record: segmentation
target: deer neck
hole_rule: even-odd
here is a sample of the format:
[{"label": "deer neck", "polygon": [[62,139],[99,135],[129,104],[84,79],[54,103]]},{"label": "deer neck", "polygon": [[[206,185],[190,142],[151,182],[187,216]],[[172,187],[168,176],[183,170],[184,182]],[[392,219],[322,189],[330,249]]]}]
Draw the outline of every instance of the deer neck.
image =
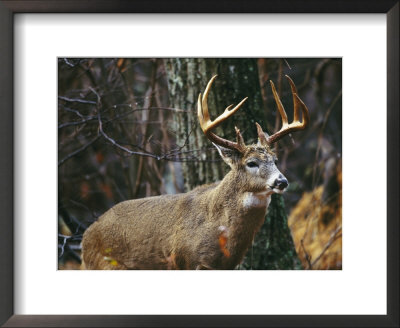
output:
[{"label": "deer neck", "polygon": [[214,190],[211,203],[213,208],[212,210],[218,213],[222,221],[228,221],[221,223],[230,224],[239,224],[241,220],[246,225],[251,226],[253,222],[261,220],[263,221],[271,198],[271,192],[249,190],[247,187],[245,182],[238,172],[230,171],[221,182]]},{"label": "deer neck", "polygon": [[271,195],[265,192],[253,191],[246,189],[240,176],[231,170],[225,177],[217,187],[213,190],[212,201],[210,210],[214,213],[213,218],[220,228],[227,232],[228,243],[227,246],[231,254],[229,260],[236,265],[241,262],[252,243],[255,235],[261,227],[264,221]]},{"label": "deer neck", "polygon": [[269,204],[271,194],[273,193],[272,191],[260,190],[251,190],[238,172],[234,171],[230,171],[221,182],[218,186],[215,191],[224,202],[231,200],[234,200],[236,205],[235,208],[237,208],[242,212],[253,211],[258,209],[262,209],[266,210]]}]

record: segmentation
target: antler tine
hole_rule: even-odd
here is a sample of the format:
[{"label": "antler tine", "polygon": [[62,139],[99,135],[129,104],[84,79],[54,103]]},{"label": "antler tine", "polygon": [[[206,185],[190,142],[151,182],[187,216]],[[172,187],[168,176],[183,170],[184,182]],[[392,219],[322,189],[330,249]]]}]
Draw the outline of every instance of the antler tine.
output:
[{"label": "antler tine", "polygon": [[237,143],[222,138],[214,134],[211,130],[217,127],[224,121],[235,113],[242,105],[247,99],[247,97],[245,98],[238,104],[232,109],[233,105],[229,105],[220,116],[219,116],[213,121],[210,120],[207,101],[209,92],[214,81],[217,76],[218,75],[214,75],[210,80],[207,85],[203,96],[199,93],[198,104],[198,116],[201,128],[207,137],[213,142],[218,145],[231,149],[235,149],[241,152],[244,150],[245,145],[239,129],[235,128],[237,136]]},{"label": "antler tine", "polygon": [[299,104],[297,100],[298,97],[294,96],[298,94],[297,89],[294,83],[291,78],[287,75],[284,76],[288,79],[291,89],[292,95],[294,107],[294,115],[293,120],[295,121],[299,121]]},{"label": "antler tine", "polygon": [[[302,100],[298,96],[296,87],[294,83],[289,76],[285,75],[288,80],[290,85],[293,98],[294,108],[294,118],[292,123],[288,124],[288,118],[281,101],[277,93],[274,85],[272,81],[270,81],[273,94],[280,114],[282,119],[282,128],[277,132],[267,138],[265,136],[258,124],[257,125],[258,133],[260,141],[266,143],[270,145],[277,141],[287,134],[296,131],[305,129],[309,122],[309,112],[307,107]],[[300,108],[302,113],[302,123],[300,120]]]},{"label": "antler tine", "polygon": [[237,144],[242,145],[244,146],[245,144],[242,136],[239,129],[235,126],[235,130],[237,139]]},{"label": "antler tine", "polygon": [[288,80],[290,84],[293,97],[294,109],[294,121],[299,121],[300,112],[299,109],[301,109],[303,117],[303,123],[304,127],[308,124],[309,120],[309,114],[308,109],[306,106],[298,96],[297,88],[296,87],[292,79],[287,75],[284,76],[288,79]]},{"label": "antler tine", "polygon": [[278,110],[281,116],[282,120],[282,126],[284,126],[288,125],[288,120],[287,115],[282,103],[276,90],[275,87],[274,83],[270,80],[270,83],[274,98],[276,103],[278,107]]}]

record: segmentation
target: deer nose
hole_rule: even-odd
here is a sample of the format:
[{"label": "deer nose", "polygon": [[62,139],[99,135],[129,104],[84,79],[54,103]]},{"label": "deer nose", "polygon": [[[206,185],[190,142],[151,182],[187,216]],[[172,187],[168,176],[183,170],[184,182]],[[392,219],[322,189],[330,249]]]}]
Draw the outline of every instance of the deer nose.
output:
[{"label": "deer nose", "polygon": [[282,175],[279,175],[278,179],[275,180],[274,185],[276,187],[281,190],[286,189],[284,188],[288,187],[288,182],[286,178]]}]

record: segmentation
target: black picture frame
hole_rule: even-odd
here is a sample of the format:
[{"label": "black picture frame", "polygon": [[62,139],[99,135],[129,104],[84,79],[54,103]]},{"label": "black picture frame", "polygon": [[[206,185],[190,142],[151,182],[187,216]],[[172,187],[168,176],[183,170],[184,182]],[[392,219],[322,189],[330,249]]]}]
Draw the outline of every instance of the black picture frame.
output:
[{"label": "black picture frame", "polygon": [[[65,0],[21,1],[17,0],[9,1],[0,0],[0,151],[0,279],[0,323],[6,327],[119,327],[164,326],[187,327],[207,326],[258,327],[330,327],[338,326],[349,327],[399,327],[399,177],[399,50],[399,0],[311,0],[307,1],[293,0],[204,0],[200,1],[170,0],[103,0],[83,1]],[[121,316],[77,315],[14,315],[13,242],[14,171],[13,104],[13,16],[17,13],[157,13],[384,13],[387,17],[387,243],[387,315],[314,315],[302,315],[284,316],[280,315],[234,316],[217,315],[209,316],[165,315],[155,316],[125,315]]]}]

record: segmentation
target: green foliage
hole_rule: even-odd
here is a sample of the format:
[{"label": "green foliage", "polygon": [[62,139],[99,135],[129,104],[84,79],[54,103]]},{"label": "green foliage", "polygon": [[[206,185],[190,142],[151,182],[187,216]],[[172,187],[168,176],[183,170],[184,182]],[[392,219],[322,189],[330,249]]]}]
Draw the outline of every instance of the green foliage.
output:
[{"label": "green foliage", "polygon": [[272,195],[271,203],[269,207],[265,222],[256,236],[252,247],[249,251],[239,269],[248,269],[269,270],[273,269],[284,270],[302,269],[301,263],[296,253],[292,237],[287,222],[287,216],[285,211],[284,200],[281,195]]}]

